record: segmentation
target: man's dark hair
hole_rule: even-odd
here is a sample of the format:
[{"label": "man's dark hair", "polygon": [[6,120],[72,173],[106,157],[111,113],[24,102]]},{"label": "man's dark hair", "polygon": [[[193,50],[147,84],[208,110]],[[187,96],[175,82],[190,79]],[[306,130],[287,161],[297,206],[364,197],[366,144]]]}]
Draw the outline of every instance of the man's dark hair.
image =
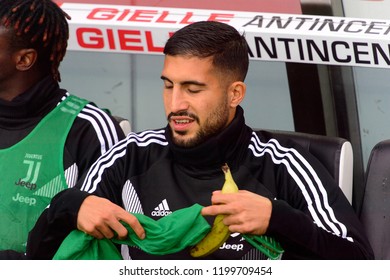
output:
[{"label": "man's dark hair", "polygon": [[236,80],[244,81],[248,70],[249,61],[248,52],[248,46],[245,37],[238,32],[235,28],[227,24],[211,21],[203,21],[190,24],[175,32],[168,40],[164,49],[164,54],[174,56],[178,55],[187,56],[193,56],[201,58],[213,57],[213,63],[214,67],[223,73],[231,74]]},{"label": "man's dark hair", "polygon": [[16,50],[24,48],[32,48],[36,50],[38,54],[38,59],[37,63],[42,71],[46,71],[52,75],[55,80],[59,81],[61,80],[58,68],[65,55],[69,36],[69,29],[67,19],[71,19],[57,4],[50,0],[0,0],[0,25],[6,28],[10,33],[10,44],[11,50]]}]

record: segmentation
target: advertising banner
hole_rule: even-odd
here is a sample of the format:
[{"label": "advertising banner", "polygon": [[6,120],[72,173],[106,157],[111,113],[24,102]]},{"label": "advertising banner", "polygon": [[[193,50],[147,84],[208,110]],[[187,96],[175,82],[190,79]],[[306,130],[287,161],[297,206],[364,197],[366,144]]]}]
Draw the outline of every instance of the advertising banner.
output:
[{"label": "advertising banner", "polygon": [[249,54],[251,59],[256,60],[293,62],[351,66],[375,67],[390,68],[390,21],[369,19],[295,14],[285,14],[265,13],[219,10],[195,9],[93,4],[62,3],[62,8],[73,18],[69,21],[70,29],[69,50],[82,51],[161,55],[166,40],[177,30],[192,22],[201,21],[218,21],[232,25],[246,37],[249,47]]}]

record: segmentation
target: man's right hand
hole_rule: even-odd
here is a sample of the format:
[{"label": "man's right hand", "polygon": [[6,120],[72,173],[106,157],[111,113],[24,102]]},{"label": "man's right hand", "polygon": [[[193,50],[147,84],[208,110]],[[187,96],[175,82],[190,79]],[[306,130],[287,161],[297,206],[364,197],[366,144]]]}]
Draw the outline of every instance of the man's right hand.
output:
[{"label": "man's right hand", "polygon": [[79,210],[77,220],[77,225],[78,229],[99,239],[106,238],[110,239],[117,235],[117,239],[125,239],[128,233],[127,230],[120,221],[127,223],[134,231],[140,239],[144,239],[145,235],[145,231],[135,216],[129,213],[125,210],[107,199],[92,195],[89,195],[83,202]]}]

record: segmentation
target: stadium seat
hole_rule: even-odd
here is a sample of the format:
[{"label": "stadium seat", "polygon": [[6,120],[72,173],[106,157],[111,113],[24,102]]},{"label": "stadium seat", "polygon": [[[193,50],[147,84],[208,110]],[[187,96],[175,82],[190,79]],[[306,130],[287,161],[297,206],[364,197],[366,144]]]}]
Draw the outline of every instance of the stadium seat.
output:
[{"label": "stadium seat", "polygon": [[305,148],[318,159],[327,169],[339,185],[347,199],[352,204],[353,178],[353,152],[351,143],[347,140],[339,137],[334,137],[305,133],[277,130],[267,130],[276,138],[281,137],[288,138],[293,140]]},{"label": "stadium seat", "polygon": [[367,166],[365,180],[365,192],[363,197],[363,201],[360,218],[366,231],[367,236],[373,249],[375,255],[375,259],[386,260],[390,260],[390,140],[383,140],[375,145],[371,152]]},{"label": "stadium seat", "polygon": [[126,135],[131,132],[131,125],[128,119],[126,119],[122,117],[117,116],[113,116],[118,122],[124,133]]}]

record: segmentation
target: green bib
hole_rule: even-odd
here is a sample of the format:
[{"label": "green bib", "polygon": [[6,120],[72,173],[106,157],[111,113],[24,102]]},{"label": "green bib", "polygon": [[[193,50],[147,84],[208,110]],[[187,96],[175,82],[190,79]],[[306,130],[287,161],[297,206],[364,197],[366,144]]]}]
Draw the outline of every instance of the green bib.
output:
[{"label": "green bib", "polygon": [[[196,244],[210,231],[211,227],[200,213],[203,206],[195,204],[189,207],[180,209],[173,212],[169,215],[157,220],[151,218],[142,214],[133,213],[143,227],[146,233],[146,238],[142,240],[138,238],[129,225],[124,224],[128,231],[128,238],[124,240],[114,239],[97,239],[78,230],[73,230],[64,240],[53,258],[55,260],[118,260],[122,259],[120,252],[116,249],[115,243],[138,247],[147,253],[155,255],[163,255],[178,252]],[[270,259],[280,259],[284,251],[278,242],[274,238],[266,236],[243,235],[246,240],[254,247],[262,252]]]},{"label": "green bib", "polygon": [[128,230],[128,238],[124,240],[115,239],[97,239],[78,230],[74,230],[65,238],[53,259],[58,260],[119,260],[123,258],[116,248],[114,243],[135,246],[150,254],[159,255],[171,254],[182,250],[199,242],[207,233],[211,227],[200,213],[203,206],[195,204],[190,207],[180,209],[173,212],[169,215],[157,220],[141,214],[133,213],[144,228],[146,233],[146,238],[142,240],[138,238],[133,230],[126,224],[124,224]]},{"label": "green bib", "polygon": [[6,149],[0,149],[0,172],[1,176],[0,185],[0,250],[10,249],[21,252],[25,252],[28,233],[42,212],[49,204],[52,197],[60,191],[67,188],[64,172],[63,157],[65,142],[70,129],[77,115],[88,102],[75,96],[69,96],[45,117],[41,121],[28,136],[16,144]]}]

